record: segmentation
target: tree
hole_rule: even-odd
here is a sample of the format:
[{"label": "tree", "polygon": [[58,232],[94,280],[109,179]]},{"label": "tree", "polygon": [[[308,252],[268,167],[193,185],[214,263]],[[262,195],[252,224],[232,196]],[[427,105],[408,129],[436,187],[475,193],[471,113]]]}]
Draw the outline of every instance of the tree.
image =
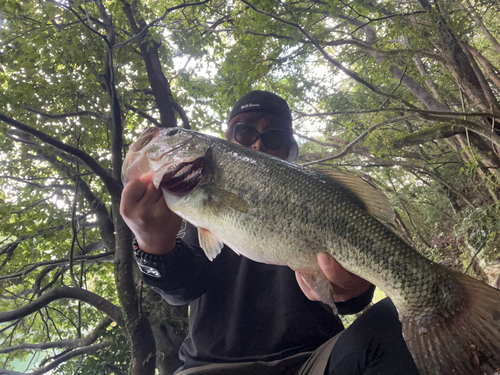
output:
[{"label": "tree", "polygon": [[28,371],[39,375],[57,367],[57,373],[111,373],[170,374],[179,364],[175,354],[185,332],[187,309],[169,306],[151,290],[143,287],[134,266],[131,244],[132,236],[119,214],[121,164],[126,148],[146,126],[182,126],[223,135],[223,124],[236,98],[253,88],[270,89],[288,100],[293,110],[296,135],[301,147],[300,164],[354,171],[388,193],[396,206],[400,233],[435,261],[442,261],[494,283],[499,272],[491,274],[499,254],[499,224],[500,108],[498,102],[500,89],[498,43],[500,12],[494,2],[411,3],[331,0],[283,2],[265,0],[145,1],[0,1],[2,43],[0,58],[0,145],[0,298],[0,331],[2,366],[11,371],[14,358],[33,362]]}]

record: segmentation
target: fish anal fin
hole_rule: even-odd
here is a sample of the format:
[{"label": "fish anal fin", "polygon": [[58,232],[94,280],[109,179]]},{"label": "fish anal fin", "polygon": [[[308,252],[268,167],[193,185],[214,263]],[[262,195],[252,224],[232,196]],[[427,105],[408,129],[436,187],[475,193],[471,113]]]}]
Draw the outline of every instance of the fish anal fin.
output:
[{"label": "fish anal fin", "polygon": [[211,261],[220,253],[223,246],[223,242],[218,239],[217,237],[207,230],[202,228],[198,228],[198,234],[200,247],[203,249],[208,259]]},{"label": "fish anal fin", "polygon": [[303,277],[311,289],[318,294],[322,302],[330,306],[335,314],[338,314],[337,308],[333,300],[332,287],[330,280],[328,280],[324,273],[320,270],[299,270],[295,270]]},{"label": "fish anal fin", "polygon": [[354,194],[364,205],[367,212],[381,220],[391,223],[395,221],[395,216],[394,209],[390,201],[384,193],[376,188],[366,181],[359,177],[351,174],[335,170],[315,169],[319,172],[333,179],[339,184]]},{"label": "fish anal fin", "polygon": [[235,194],[223,189],[216,186],[206,186],[205,189],[207,193],[208,197],[206,204],[215,214],[219,214],[225,210],[229,208],[238,212],[242,213],[246,213],[248,210],[248,204],[245,199],[242,198]]},{"label": "fish anal fin", "polygon": [[429,319],[428,315],[423,318],[414,315],[409,311],[400,311],[403,333],[405,340],[421,375],[474,374],[485,374],[492,375],[497,374],[500,367],[500,291],[482,282],[462,274],[454,273],[460,285],[463,289],[464,295],[451,311],[439,315],[434,319]]}]

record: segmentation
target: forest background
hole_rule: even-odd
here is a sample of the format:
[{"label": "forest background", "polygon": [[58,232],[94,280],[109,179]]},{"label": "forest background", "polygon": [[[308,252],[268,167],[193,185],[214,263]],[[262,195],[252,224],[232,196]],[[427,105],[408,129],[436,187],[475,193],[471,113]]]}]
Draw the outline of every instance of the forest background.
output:
[{"label": "forest background", "polygon": [[295,135],[301,150],[297,163],[309,166],[338,169],[357,174],[388,194],[397,211],[396,229],[423,254],[434,260],[499,287],[500,173],[500,8],[497,0],[425,1],[328,0],[320,1],[226,0],[185,1],[175,0],[24,0],[0,0],[0,374],[170,374],[179,364],[177,349],[187,330],[187,308],[170,306],[140,282],[132,257],[131,234],[119,214],[122,160],[129,144],[148,126],[182,126],[222,137],[229,112],[236,99],[252,89],[270,90],[287,99],[293,111]]}]

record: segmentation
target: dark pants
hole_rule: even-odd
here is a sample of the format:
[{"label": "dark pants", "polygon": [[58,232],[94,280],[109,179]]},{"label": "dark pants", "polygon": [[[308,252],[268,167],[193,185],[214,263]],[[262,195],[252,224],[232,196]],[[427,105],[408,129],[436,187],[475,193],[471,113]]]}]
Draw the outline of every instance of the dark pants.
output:
[{"label": "dark pants", "polygon": [[398,318],[397,310],[390,299],[386,298],[373,306],[354,321],[352,325],[342,333],[331,352],[325,375],[347,375],[362,374],[366,375],[385,374],[390,375],[403,374],[408,375],[419,374],[411,355],[402,336],[402,326]]},{"label": "dark pants", "polygon": [[213,364],[176,372],[179,375],[201,374],[206,375],[351,375],[419,375],[416,367],[403,339],[401,327],[396,309],[391,300],[387,298],[373,306],[359,317],[355,321],[350,327],[324,344],[314,352],[298,354],[281,360],[270,362],[257,362]]}]

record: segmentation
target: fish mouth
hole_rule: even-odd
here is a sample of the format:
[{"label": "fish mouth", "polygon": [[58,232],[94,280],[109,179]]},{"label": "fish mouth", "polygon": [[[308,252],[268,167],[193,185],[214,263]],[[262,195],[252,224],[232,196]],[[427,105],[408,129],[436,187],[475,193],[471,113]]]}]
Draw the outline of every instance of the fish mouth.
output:
[{"label": "fish mouth", "polygon": [[180,196],[187,194],[194,190],[203,180],[203,172],[206,164],[203,156],[190,161],[184,161],[174,164],[172,163],[166,166],[164,173],[159,184],[160,187],[175,195]]},{"label": "fish mouth", "polygon": [[[161,165],[162,159],[172,158],[171,155],[180,149],[185,148],[189,143],[189,141],[180,142],[175,146],[159,154],[158,153],[151,155],[147,159],[146,155],[149,154],[146,148],[158,135],[161,129],[157,128],[149,128],[143,133],[139,139],[130,146],[129,151],[125,157],[122,168],[122,181],[125,185],[131,180],[135,178],[140,178],[151,170],[151,166],[150,161],[154,162],[158,165]],[[179,159],[161,166],[156,174],[162,176],[162,171],[166,170],[168,172],[182,161],[186,161],[186,158]],[[155,186],[158,187],[158,186],[162,177],[153,179]]]}]

